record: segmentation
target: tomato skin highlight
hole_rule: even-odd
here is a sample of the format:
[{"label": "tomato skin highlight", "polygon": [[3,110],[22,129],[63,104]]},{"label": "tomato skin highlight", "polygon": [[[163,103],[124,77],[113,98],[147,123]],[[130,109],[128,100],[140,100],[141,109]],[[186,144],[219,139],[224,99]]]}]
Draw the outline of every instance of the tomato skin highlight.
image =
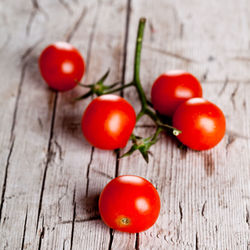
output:
[{"label": "tomato skin highlight", "polygon": [[89,104],[84,113],[82,119],[82,131],[87,141],[95,147],[102,149],[106,149],[111,150],[125,147],[133,130],[135,126],[136,120],[136,115],[134,110],[130,103],[120,96],[110,94],[108,95],[103,95],[96,98]]},{"label": "tomato skin highlight", "polygon": [[225,117],[222,111],[214,104],[202,98],[192,98],[185,102],[180,105],[177,109],[173,117],[173,126],[182,131],[177,137],[182,143],[192,149],[197,150],[206,150],[214,147],[221,141],[224,136],[226,128],[226,122]]},{"label": "tomato skin highlight", "polygon": [[191,98],[196,97],[202,97],[202,88],[199,82],[194,76],[187,72],[179,70],[173,70],[161,75],[157,78],[153,84],[151,91],[151,99],[154,109],[158,111],[161,114],[167,116],[172,117],[175,111],[180,104],[185,101]]},{"label": "tomato skin highlight", "polygon": [[66,91],[74,88],[83,76],[85,69],[85,65],[84,60],[79,51],[75,47],[68,43],[64,42],[55,42],[44,49],[41,54],[39,58],[39,64],[40,72],[43,78],[48,85],[53,89],[60,91]]},{"label": "tomato skin highlight", "polygon": [[154,186],[150,182],[143,178],[138,176],[128,175],[123,175],[125,176],[120,176],[112,180],[106,185],[101,194],[99,200],[99,211],[102,219],[106,225],[116,230],[132,233],[136,233],[144,231],[151,227],[156,221],[159,215],[160,209],[160,198],[158,193]]}]

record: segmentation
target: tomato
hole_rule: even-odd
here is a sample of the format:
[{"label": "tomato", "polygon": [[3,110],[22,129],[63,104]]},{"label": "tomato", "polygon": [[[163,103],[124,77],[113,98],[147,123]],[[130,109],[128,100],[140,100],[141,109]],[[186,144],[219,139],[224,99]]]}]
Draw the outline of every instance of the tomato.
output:
[{"label": "tomato", "polygon": [[157,78],[153,84],[151,91],[151,99],[154,109],[158,111],[160,114],[172,117],[179,104],[191,98],[196,97],[202,97],[202,89],[201,85],[197,79],[192,75],[190,73],[178,70],[173,70],[161,75]]},{"label": "tomato", "polygon": [[50,45],[44,49],[40,56],[39,61],[40,71],[42,76],[48,85],[52,88],[59,91],[66,91],[71,89],[76,86],[78,81],[80,81],[84,73],[85,68],[85,64],[83,59],[79,51],[74,47],[70,44],[65,42],[57,42]]},{"label": "tomato", "polygon": [[138,176],[128,175],[124,175],[116,178],[111,181],[106,185],[101,194],[99,200],[99,210],[101,217],[105,224],[112,228],[120,231],[132,233],[136,233],[147,230],[149,228],[155,223],[159,215],[160,209],[160,200],[158,192],[155,188],[150,182],[143,178]]},{"label": "tomato", "polygon": [[82,120],[82,130],[84,135],[87,140],[91,144],[95,147],[102,149],[116,149],[125,147],[134,128],[136,121],[136,115],[134,110],[132,106],[122,97],[111,94],[107,95],[103,95],[96,98],[89,104],[83,115]]},{"label": "tomato", "polygon": [[222,111],[214,104],[202,98],[193,98],[183,103],[179,106],[174,114],[173,119],[173,126],[182,131],[182,132],[177,138],[185,145],[195,150],[204,150],[209,149],[217,145],[221,140],[224,136],[226,127],[226,122],[225,117]]}]

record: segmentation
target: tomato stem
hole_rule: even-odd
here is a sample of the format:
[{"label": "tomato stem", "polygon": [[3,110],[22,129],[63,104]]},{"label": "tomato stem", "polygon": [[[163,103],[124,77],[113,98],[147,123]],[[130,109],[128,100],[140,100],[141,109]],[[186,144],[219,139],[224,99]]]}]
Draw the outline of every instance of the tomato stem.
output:
[{"label": "tomato stem", "polygon": [[[144,18],[140,18],[139,23],[136,42],[135,56],[134,63],[134,71],[133,84],[134,84],[136,88],[142,105],[141,110],[137,115],[136,121],[137,120],[138,121],[142,116],[146,114],[147,115],[153,120],[158,127],[164,128],[171,129],[173,133],[176,137],[178,135],[182,132],[181,131],[167,124],[162,123],[156,113],[154,112],[150,109],[151,105],[151,104],[147,99],[144,91],[141,84],[140,78],[140,74],[141,54],[142,44],[146,19]],[[157,130],[156,137],[160,133],[162,129]]]},{"label": "tomato stem", "polygon": [[162,131],[163,130],[162,127],[158,126],[156,131],[151,140],[152,144],[155,144],[159,135]]},{"label": "tomato stem", "polygon": [[181,132],[181,131],[170,125],[165,123],[162,123],[156,114],[147,107],[145,111],[145,114],[149,116],[156,124],[158,126],[162,128],[166,128],[172,130],[173,135],[178,136]]},{"label": "tomato stem", "polygon": [[121,87],[114,89],[108,90],[110,91],[105,91],[104,94],[110,94],[121,90],[127,88],[131,86],[134,86],[134,83],[130,83],[126,84],[121,86]]},{"label": "tomato stem", "polygon": [[142,113],[144,112],[147,106],[147,99],[142,87],[140,79],[140,71],[141,55],[142,43],[143,39],[144,31],[146,20],[145,18],[140,18],[138,28],[136,43],[135,55],[134,64],[134,73],[133,82],[138,92],[138,93],[142,106],[141,111],[142,109]]}]

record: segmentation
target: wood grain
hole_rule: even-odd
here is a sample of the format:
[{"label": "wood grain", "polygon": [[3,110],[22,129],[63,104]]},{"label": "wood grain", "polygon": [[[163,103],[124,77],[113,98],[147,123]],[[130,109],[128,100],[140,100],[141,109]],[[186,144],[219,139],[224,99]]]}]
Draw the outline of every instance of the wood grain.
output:
[{"label": "wood grain", "polygon": [[[248,249],[250,245],[250,98],[249,44],[250,6],[246,0],[176,1],[129,0],[115,1],[111,0],[81,1],[57,0],[8,1],[4,0],[0,2],[0,52],[1,56],[0,67],[1,82],[0,87],[0,140],[1,144],[0,157],[1,166],[0,171],[0,249],[178,249]],[[109,82],[128,82],[132,79],[134,50],[138,19],[145,15],[147,22],[143,45],[141,75],[143,85],[149,98],[152,83],[158,75],[170,69],[181,68],[193,73],[201,81],[205,97],[218,105],[224,111],[227,121],[227,133],[222,142],[212,150],[201,152],[178,149],[174,139],[162,134],[158,143],[153,147],[149,165],[137,153],[128,158],[118,159],[118,154],[92,148],[82,136],[80,124],[82,113],[91,99],[75,103],[73,98],[85,92],[80,87],[66,93],[56,93],[46,86],[40,76],[37,63],[38,56],[46,45],[57,40],[69,41],[79,49],[86,61],[86,73],[83,81],[87,84],[93,83],[110,68]],[[135,174],[146,178],[154,184],[160,194],[162,206],[159,219],[151,229],[139,234],[126,234],[109,229],[100,219],[97,204],[99,195],[106,183],[116,176],[124,174]],[[146,135],[154,133],[150,120],[142,119],[135,130],[136,134]],[[139,110],[138,98],[134,91],[126,90],[123,95]],[[121,153],[128,149],[128,145]]]}]

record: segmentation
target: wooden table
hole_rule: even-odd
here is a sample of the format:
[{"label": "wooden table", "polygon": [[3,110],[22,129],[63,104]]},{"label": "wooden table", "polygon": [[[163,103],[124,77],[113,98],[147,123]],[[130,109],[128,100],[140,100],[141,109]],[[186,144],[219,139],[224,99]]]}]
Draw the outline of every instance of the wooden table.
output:
[{"label": "wooden table", "polygon": [[[118,0],[89,1],[71,0],[31,0],[1,0],[0,5],[0,104],[0,162],[0,249],[142,249],[250,249],[250,60],[250,3],[245,0],[176,1],[166,0]],[[39,74],[37,60],[43,48],[50,43],[60,40],[68,41],[78,48],[85,58],[87,70],[83,81],[87,84],[95,82],[109,67],[111,71],[109,78],[110,83],[118,80],[127,82],[132,79],[135,42],[138,21],[141,16],[148,18],[143,45],[141,79],[149,97],[152,83],[156,77],[167,70],[180,68],[191,72],[201,81],[205,97],[218,105],[224,111],[227,121],[227,132],[222,142],[212,150],[200,152],[179,150],[174,140],[162,135],[160,140],[152,149],[153,155],[147,165],[139,154],[121,160],[111,151],[102,151],[91,147],[82,136],[80,124],[82,114],[90,99],[76,103],[71,100],[86,90],[79,87],[66,93],[56,93],[49,89]],[[109,229],[100,219],[97,207],[98,196],[106,183],[116,176],[124,174],[135,174],[146,178],[154,184],[160,194],[162,205],[160,216],[153,228],[139,234],[127,234]],[[136,133],[143,135],[152,133],[153,129],[148,120],[143,120],[137,126]],[[126,90],[124,95],[134,106],[138,112],[139,105],[138,98],[134,91]]]}]

